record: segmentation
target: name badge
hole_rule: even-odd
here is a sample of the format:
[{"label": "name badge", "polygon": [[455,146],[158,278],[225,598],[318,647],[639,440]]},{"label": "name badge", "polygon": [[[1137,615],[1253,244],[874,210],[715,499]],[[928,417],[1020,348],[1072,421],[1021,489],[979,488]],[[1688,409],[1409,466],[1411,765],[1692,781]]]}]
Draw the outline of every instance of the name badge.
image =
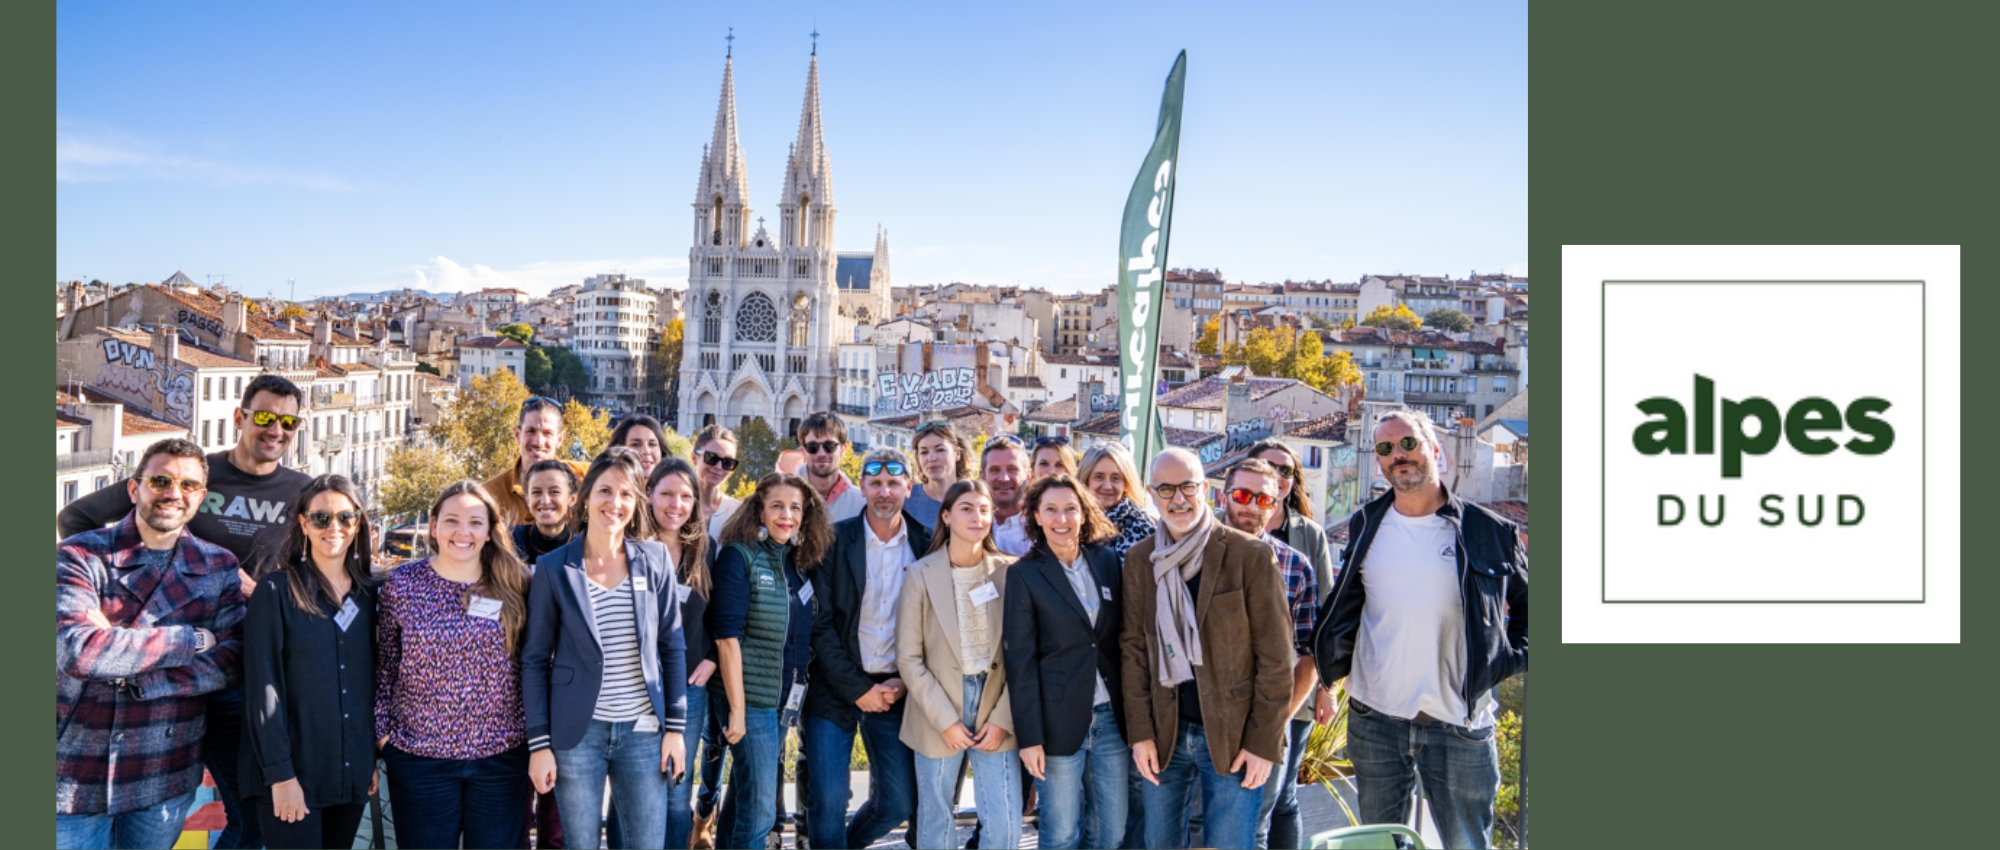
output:
[{"label": "name badge", "polygon": [[634,733],[654,733],[660,731],[660,724],[656,715],[649,713],[637,719],[633,729]]},{"label": "name badge", "polygon": [[634,592],[648,592],[648,584],[647,577],[642,574],[633,574],[631,577]]},{"label": "name badge", "polygon": [[1100,586],[1100,593],[1104,601],[1112,601],[1112,592],[1108,587]]},{"label": "name badge", "polygon": [[993,583],[987,582],[972,589],[969,593],[969,599],[975,605],[982,606],[996,599],[999,594]]},{"label": "name badge", "polygon": [[809,605],[814,595],[814,587],[809,582],[804,584],[797,594],[801,603]]},{"label": "name badge", "polygon": [[347,631],[352,622],[358,614],[359,610],[351,596],[344,601],[343,606],[334,618],[337,625],[342,632]]},{"label": "name badge", "polygon": [[675,590],[677,604],[685,605],[691,595],[691,586],[686,584],[677,584]]},{"label": "name badge", "polygon": [[502,607],[501,601],[473,595],[469,603],[467,612],[470,616],[493,620],[498,620]]}]

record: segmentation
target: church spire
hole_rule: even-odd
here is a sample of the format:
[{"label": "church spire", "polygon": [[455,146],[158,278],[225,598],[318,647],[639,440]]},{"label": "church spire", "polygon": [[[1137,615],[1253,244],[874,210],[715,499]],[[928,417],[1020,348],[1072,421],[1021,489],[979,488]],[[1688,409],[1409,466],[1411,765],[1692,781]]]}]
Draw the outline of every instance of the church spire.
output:
[{"label": "church spire", "polygon": [[733,77],[733,56],[725,59],[725,67],[712,139],[704,153],[694,206],[697,211],[697,241],[701,244],[741,245],[746,231],[749,192],[744,154],[738,139]]},{"label": "church spire", "polygon": [[811,58],[798,132],[789,156],[780,207],[786,219],[787,246],[825,246],[831,244],[834,201],[829,159],[823,137],[816,52]]}]

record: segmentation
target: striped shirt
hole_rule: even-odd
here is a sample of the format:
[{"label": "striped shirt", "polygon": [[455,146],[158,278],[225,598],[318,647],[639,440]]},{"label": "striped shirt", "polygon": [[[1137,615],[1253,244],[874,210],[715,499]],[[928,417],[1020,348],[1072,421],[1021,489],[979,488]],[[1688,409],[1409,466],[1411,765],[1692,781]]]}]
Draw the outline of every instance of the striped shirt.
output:
[{"label": "striped shirt", "polygon": [[650,712],[652,707],[640,659],[632,585],[629,576],[616,587],[607,591],[594,581],[586,580],[604,659],[602,679],[593,719],[610,722],[633,721]]}]

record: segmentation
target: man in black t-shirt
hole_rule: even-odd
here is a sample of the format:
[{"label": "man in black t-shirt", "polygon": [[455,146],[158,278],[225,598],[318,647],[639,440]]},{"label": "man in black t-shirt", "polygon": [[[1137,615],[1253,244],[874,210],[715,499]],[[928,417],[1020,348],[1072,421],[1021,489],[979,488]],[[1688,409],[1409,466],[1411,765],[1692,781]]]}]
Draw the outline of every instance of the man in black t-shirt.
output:
[{"label": "man in black t-shirt", "polygon": [[[312,476],[279,464],[293,445],[301,420],[302,392],[294,383],[277,374],[257,376],[245,389],[241,405],[231,416],[241,436],[233,448],[207,455],[208,488],[196,515],[185,525],[196,537],[225,548],[237,557],[242,592],[246,600],[256,586],[246,570],[253,564],[252,553],[262,546],[281,543],[294,508],[293,500]],[[254,818],[246,818],[241,808],[236,778],[241,729],[242,691],[240,686],[210,694],[202,753],[203,762],[214,779],[229,821],[216,848],[261,847],[263,842]],[[135,508],[128,488],[121,482],[69,503],[58,515],[59,536],[65,538],[119,522]]]}]

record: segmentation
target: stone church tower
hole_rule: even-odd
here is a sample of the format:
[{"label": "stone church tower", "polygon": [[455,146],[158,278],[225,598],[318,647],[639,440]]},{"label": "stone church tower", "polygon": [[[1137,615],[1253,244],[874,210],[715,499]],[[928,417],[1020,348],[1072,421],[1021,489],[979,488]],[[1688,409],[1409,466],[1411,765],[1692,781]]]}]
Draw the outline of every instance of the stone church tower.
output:
[{"label": "stone church tower", "polygon": [[[762,218],[752,219],[744,153],[738,141],[732,59],[727,59],[712,139],[704,152],[694,202],[694,234],[690,252],[678,432],[691,437],[703,425],[716,422],[735,429],[749,418],[762,418],[782,436],[812,411],[830,409],[836,396],[836,343],[853,338],[852,297],[836,279],[836,253],[833,248],[836,214],[829,157],[823,140],[816,52],[811,61],[797,136],[791,146],[778,205],[778,230],[771,234]],[[864,287],[881,303],[870,315],[885,316],[889,300],[886,243],[879,235]]]}]

